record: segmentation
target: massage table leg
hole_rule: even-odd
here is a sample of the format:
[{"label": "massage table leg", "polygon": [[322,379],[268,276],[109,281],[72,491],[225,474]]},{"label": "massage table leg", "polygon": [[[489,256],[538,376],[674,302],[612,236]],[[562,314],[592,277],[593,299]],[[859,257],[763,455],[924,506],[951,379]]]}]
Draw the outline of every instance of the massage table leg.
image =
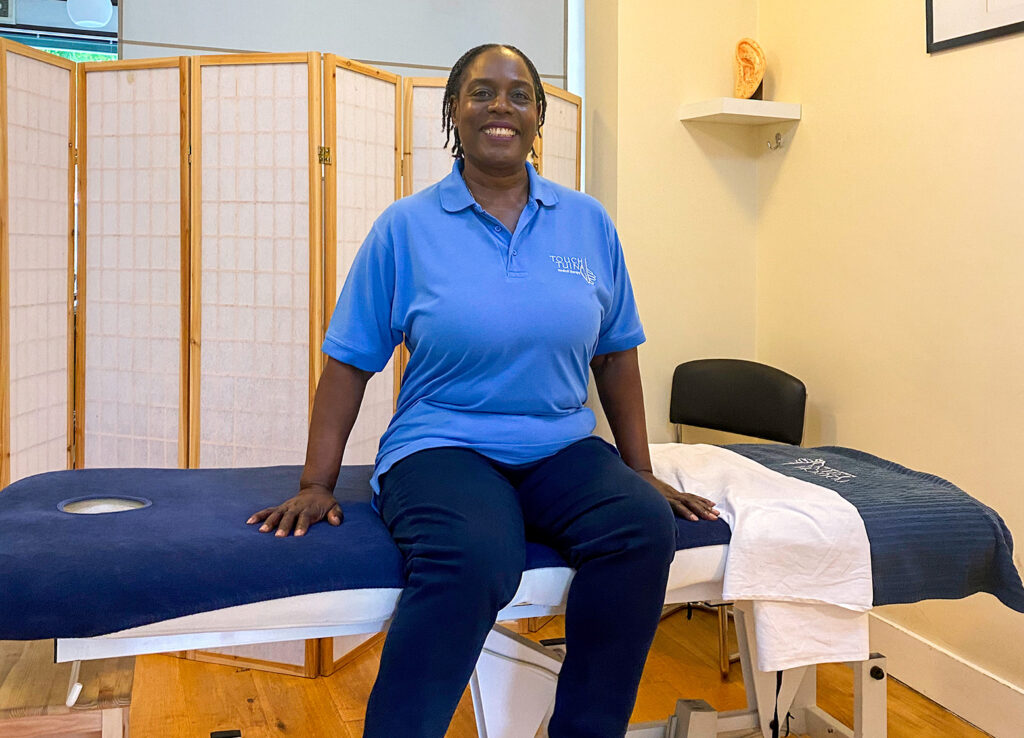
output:
[{"label": "massage table leg", "polygon": [[561,667],[561,653],[545,648],[505,627],[496,625],[488,635],[470,683],[479,738],[521,738],[525,736],[535,736],[541,727],[546,725],[553,707],[557,677]]},{"label": "massage table leg", "polygon": [[84,685],[79,681],[81,660],[74,660],[72,664],[66,700],[65,705],[69,708],[73,707],[77,701],[80,695]]},{"label": "massage table leg", "polygon": [[[783,729],[787,713],[791,714],[790,729],[817,738],[886,738],[885,657],[873,653],[868,660],[846,664],[854,671],[854,729],[851,730],[816,705],[816,669],[813,665],[784,671],[778,698],[778,712]],[[744,602],[735,604],[734,609],[744,683],[747,693],[748,709],[718,713],[713,729],[704,709],[700,711],[701,722],[697,724],[691,719],[688,727],[682,723],[680,710],[677,706],[677,735],[667,734],[667,738],[712,738],[737,730],[759,728],[764,738],[771,737],[770,724],[776,709],[776,673],[755,670],[753,656],[756,652],[756,637],[750,603]]]},{"label": "massage table leg", "polygon": [[887,694],[886,661],[885,657],[873,652],[868,660],[849,664],[854,673],[854,705],[855,727],[854,738],[885,738],[887,734]]}]

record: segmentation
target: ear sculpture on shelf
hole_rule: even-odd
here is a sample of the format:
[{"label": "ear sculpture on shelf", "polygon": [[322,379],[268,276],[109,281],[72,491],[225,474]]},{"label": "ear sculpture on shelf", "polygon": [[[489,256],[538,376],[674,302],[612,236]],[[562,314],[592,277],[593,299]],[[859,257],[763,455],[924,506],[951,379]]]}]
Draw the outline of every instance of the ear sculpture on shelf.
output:
[{"label": "ear sculpture on shelf", "polygon": [[735,56],[735,79],[734,96],[738,98],[747,99],[752,97],[758,90],[762,82],[766,68],[766,58],[764,52],[757,42],[749,38],[743,38],[737,44]]}]

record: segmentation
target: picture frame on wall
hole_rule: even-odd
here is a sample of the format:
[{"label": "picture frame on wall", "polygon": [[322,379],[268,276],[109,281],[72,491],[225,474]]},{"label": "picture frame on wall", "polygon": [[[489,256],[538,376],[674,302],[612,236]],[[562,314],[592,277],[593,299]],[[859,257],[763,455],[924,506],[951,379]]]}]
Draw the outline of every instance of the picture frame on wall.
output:
[{"label": "picture frame on wall", "polygon": [[0,0],[0,24],[16,24],[15,11],[15,0]]},{"label": "picture frame on wall", "polygon": [[1024,0],[926,0],[926,52],[931,53],[1011,34],[1024,32]]}]

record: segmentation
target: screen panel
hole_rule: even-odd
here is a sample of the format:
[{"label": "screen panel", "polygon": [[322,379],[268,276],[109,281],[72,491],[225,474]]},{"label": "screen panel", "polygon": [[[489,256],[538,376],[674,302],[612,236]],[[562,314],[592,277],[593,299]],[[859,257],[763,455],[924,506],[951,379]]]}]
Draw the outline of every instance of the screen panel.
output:
[{"label": "screen panel", "polygon": [[580,99],[570,93],[545,85],[547,104],[544,127],[542,131],[541,170],[544,177],[564,186],[578,190],[580,186]]},{"label": "screen panel", "polygon": [[7,42],[3,47],[5,114],[3,129],[7,183],[4,280],[4,318],[7,343],[4,347],[7,401],[4,482],[13,481],[36,473],[69,468],[71,441],[70,414],[71,350],[71,232],[74,84],[73,63]]},{"label": "screen panel", "polygon": [[261,55],[257,57],[209,57],[193,59],[193,176],[200,180],[193,184],[193,214],[198,215],[197,242],[193,243],[191,429],[190,464],[194,466],[247,466],[302,463],[306,444],[312,363],[311,334],[321,335],[322,296],[310,284],[322,284],[322,265],[315,260],[320,248],[319,188],[312,188],[311,142],[320,142],[312,120],[319,121],[319,57],[315,68],[308,55]]},{"label": "screen panel", "polygon": [[442,122],[441,111],[446,78],[411,78],[406,80],[405,105],[405,161],[404,194],[411,194],[439,181],[451,172],[453,162],[449,147],[445,147],[445,137],[441,126]]},{"label": "screen panel", "polygon": [[[329,271],[326,318],[336,301],[356,253],[376,218],[399,195],[399,89],[398,76],[331,56],[327,56],[328,80],[334,87],[326,97],[328,121],[326,128],[328,143],[334,150],[333,172],[329,166],[327,210],[334,200],[334,222],[328,228],[328,249],[335,247],[326,260]],[[374,375],[367,385],[360,411],[346,446],[344,462],[348,464],[373,464],[380,438],[386,429],[394,410],[396,388],[395,363],[393,359],[384,370]]]},{"label": "screen panel", "polygon": [[83,97],[85,108],[80,134],[83,203],[79,268],[79,337],[83,395],[77,403],[81,413],[77,465],[95,467],[173,467],[185,464],[184,403],[186,345],[183,341],[183,289],[187,284],[187,245],[182,243],[182,178],[186,176],[182,163],[182,86],[186,73],[184,60],[150,60],[148,68],[136,63],[115,62],[85,65]]}]

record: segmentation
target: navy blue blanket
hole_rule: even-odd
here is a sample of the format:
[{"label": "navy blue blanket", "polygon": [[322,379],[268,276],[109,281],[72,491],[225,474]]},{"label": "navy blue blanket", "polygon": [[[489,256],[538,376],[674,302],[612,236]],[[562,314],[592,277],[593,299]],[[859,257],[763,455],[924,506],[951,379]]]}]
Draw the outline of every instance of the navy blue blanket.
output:
[{"label": "navy blue blanket", "polygon": [[[0,492],[0,639],[11,640],[93,636],[199,612],[289,596],[335,590],[403,587],[403,560],[379,517],[370,506],[369,466],[343,467],[335,492],[346,515],[342,526],[316,525],[303,537],[278,539],[243,523],[256,510],[278,504],[297,488],[300,466],[263,468],[191,470],[98,469],[48,473],[21,480]],[[74,515],[57,510],[61,502],[82,496],[134,496],[153,501],[149,507],[114,514]],[[679,521],[679,548],[727,543],[730,529],[723,523]],[[528,543],[527,569],[566,565],[556,552],[541,543]]]},{"label": "navy blue blanket", "polygon": [[1011,534],[998,514],[944,479],[910,469],[860,451],[832,446],[805,448],[780,445],[728,445],[729,449],[783,474],[832,489],[855,506],[863,520],[870,545],[873,577],[873,600],[875,605],[906,603],[929,599],[956,599],[980,592],[990,593],[1012,609],[1024,613],[1024,588],[1014,563]]}]

